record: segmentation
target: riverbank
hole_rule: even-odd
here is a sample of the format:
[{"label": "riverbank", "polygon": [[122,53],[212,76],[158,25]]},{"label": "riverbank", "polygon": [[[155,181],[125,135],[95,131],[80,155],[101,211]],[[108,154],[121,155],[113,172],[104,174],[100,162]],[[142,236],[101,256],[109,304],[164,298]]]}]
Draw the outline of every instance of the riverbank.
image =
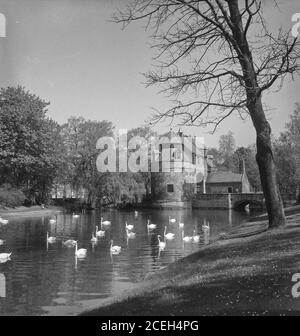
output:
[{"label": "riverbank", "polygon": [[155,273],[150,275],[131,293],[125,293],[122,297],[109,302],[104,306],[86,311],[81,315],[108,316],[138,316],[161,315],[165,316],[184,315],[225,315],[276,314],[300,315],[300,298],[294,298],[291,293],[292,285],[292,275],[300,272],[300,215],[298,209],[288,209],[287,214],[287,227],[266,231],[267,225],[267,220],[246,223],[211,244]]},{"label": "riverbank", "polygon": [[46,208],[41,208],[41,206],[33,206],[29,207],[19,206],[21,207],[11,208],[6,208],[0,209],[0,217],[2,217],[6,219],[30,217],[34,217],[49,216],[57,214],[62,212],[63,208],[55,206],[50,206]]}]

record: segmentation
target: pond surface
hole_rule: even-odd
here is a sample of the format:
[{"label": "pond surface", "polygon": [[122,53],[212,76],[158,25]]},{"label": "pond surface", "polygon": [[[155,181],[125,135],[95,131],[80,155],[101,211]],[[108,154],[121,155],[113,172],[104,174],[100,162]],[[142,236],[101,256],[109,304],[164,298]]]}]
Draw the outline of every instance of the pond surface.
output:
[{"label": "pond surface", "polygon": [[[110,210],[101,213],[96,211],[82,215],[78,218],[74,218],[69,214],[60,214],[53,217],[57,223],[50,223],[50,217],[37,218],[11,219],[8,225],[0,227],[0,238],[6,242],[0,248],[0,253],[12,252],[11,260],[0,264],[0,315],[73,315],[96,305],[100,305],[103,300],[119,295],[132,288],[149,273],[157,270],[182,257],[195,251],[201,246],[249,217],[246,213],[221,210],[140,210],[136,218],[134,212]],[[111,225],[105,227],[105,237],[99,238],[96,244],[91,244],[91,233],[95,231],[95,226],[100,224],[101,215],[106,220],[111,221]],[[87,248],[87,256],[83,259],[75,258],[75,249],[65,247],[61,242],[68,239],[78,240],[78,248]],[[163,235],[165,225],[168,232],[173,232],[175,236],[174,240],[168,241],[164,250],[159,251],[157,235]],[[182,239],[182,228],[178,226],[178,221],[184,222],[184,235],[193,235],[193,229],[200,235],[200,243],[184,243]],[[125,221],[135,226],[133,230],[136,234],[135,239],[127,239]],[[111,255],[110,250],[110,242],[112,238],[115,245],[119,245],[123,248],[118,255]],[[148,218],[157,225],[156,229],[149,231],[146,226]],[[210,233],[204,235],[201,226],[206,223],[210,223]],[[58,239],[55,243],[47,244],[47,232]],[[169,222],[169,217],[178,219],[175,224]]]}]

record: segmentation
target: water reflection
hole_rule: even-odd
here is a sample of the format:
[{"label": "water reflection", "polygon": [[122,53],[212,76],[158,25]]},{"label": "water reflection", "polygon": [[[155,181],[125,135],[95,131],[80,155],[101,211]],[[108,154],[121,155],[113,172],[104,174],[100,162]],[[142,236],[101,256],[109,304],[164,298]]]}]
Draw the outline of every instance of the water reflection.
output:
[{"label": "water reflection", "polygon": [[[73,314],[98,303],[107,298],[118,295],[125,290],[130,289],[148,273],[157,270],[178,259],[194,251],[201,246],[247,217],[247,215],[233,212],[212,210],[208,211],[174,210],[151,211],[125,212],[112,210],[103,213],[97,212],[87,213],[76,218],[68,214],[62,214],[52,217],[11,220],[9,225],[0,228],[1,239],[5,240],[5,244],[0,247],[0,253],[12,252],[12,260],[0,265],[0,315],[36,315],[59,314]],[[112,225],[103,225],[104,236],[98,238],[97,242],[91,242],[91,236],[96,230],[96,226],[101,226],[100,220],[102,216],[106,221],[110,221]],[[159,248],[157,235],[161,235],[163,241],[165,225],[168,233],[174,233],[174,239],[166,241],[165,249]],[[183,228],[185,235],[192,236],[196,234],[201,236],[198,243],[183,243],[182,236]],[[78,248],[87,249],[86,259],[76,258],[74,241],[78,241]],[[120,254],[113,254],[110,250],[110,240],[122,247]],[[135,226],[132,231],[136,234],[132,240],[126,233],[126,224]],[[202,230],[202,224],[210,223],[210,230],[206,232]],[[47,231],[50,236],[56,237],[56,241],[50,244],[47,239]],[[157,227],[150,229],[147,225],[148,218]],[[169,218],[177,220],[172,223]],[[72,243],[65,245],[66,240]],[[179,225],[184,222],[184,227]]]}]

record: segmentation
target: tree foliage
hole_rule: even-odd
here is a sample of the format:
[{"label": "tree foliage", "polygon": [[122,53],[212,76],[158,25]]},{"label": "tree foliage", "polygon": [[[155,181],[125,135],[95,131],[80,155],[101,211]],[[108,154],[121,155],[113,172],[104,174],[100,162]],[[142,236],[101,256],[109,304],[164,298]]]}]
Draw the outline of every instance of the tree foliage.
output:
[{"label": "tree foliage", "polygon": [[9,87],[0,91],[0,184],[8,183],[24,192],[28,200],[32,202],[44,202],[47,198],[55,176],[58,163],[57,160],[57,152],[59,137],[59,128],[57,123],[50,119],[46,115],[48,103],[37,96],[26,91],[21,86],[15,87]]}]

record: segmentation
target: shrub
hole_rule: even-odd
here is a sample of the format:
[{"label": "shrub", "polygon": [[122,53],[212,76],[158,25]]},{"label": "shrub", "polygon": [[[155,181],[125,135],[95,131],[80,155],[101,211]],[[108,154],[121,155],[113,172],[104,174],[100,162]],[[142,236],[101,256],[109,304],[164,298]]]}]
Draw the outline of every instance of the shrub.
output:
[{"label": "shrub", "polygon": [[0,186],[0,204],[1,206],[14,207],[22,205],[24,203],[25,199],[23,192],[15,188],[14,188],[7,184]]}]

